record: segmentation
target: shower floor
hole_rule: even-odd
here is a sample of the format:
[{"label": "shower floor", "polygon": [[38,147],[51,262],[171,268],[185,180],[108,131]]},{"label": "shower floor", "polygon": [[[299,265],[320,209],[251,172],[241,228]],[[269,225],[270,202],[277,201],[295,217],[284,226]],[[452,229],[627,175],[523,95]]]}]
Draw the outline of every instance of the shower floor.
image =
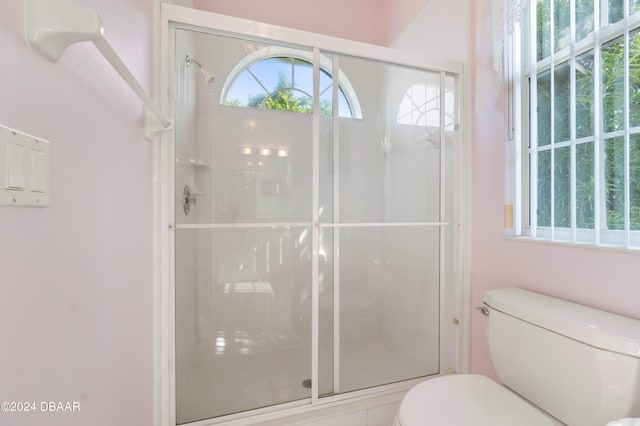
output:
[{"label": "shower floor", "polygon": [[[276,351],[223,357],[201,361],[192,367],[184,390],[177,395],[177,405],[178,423],[180,424],[306,398],[310,398],[311,391],[303,386],[302,382],[310,377],[309,348],[292,347]],[[411,378],[416,369],[408,360],[379,338],[369,338],[341,342],[341,376],[340,391],[345,392]],[[325,366],[329,365],[331,353],[327,352],[320,355],[320,363]]]}]

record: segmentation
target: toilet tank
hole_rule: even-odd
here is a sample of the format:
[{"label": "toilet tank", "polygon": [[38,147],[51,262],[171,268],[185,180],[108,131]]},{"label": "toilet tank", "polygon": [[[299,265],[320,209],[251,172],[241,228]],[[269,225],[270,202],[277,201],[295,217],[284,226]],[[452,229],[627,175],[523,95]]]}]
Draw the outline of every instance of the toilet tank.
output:
[{"label": "toilet tank", "polygon": [[483,300],[488,309],[487,337],[492,362],[500,382],[569,426],[602,426],[614,420],[626,417],[640,417],[640,321],[517,288],[506,288],[486,292]]}]

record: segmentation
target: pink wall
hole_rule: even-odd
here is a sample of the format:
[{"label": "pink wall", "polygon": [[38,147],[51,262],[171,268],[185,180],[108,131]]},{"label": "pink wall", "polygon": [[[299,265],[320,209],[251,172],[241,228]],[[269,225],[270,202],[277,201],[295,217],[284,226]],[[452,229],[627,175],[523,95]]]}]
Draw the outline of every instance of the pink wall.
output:
[{"label": "pink wall", "polygon": [[298,29],[385,46],[389,45],[398,34],[413,18],[418,11],[426,4],[428,0],[347,0],[306,1],[278,0],[266,1],[244,0],[193,0],[196,8],[222,14]]},{"label": "pink wall", "polygon": [[[492,18],[496,16],[493,9],[498,3],[491,0],[471,1],[472,12],[471,49],[472,60],[473,126],[472,195],[473,199],[472,228],[472,267],[471,280],[472,306],[479,306],[483,292],[490,289],[508,286],[518,286],[635,318],[640,319],[640,254],[508,240],[503,237],[504,173],[504,94],[499,71],[494,63],[496,48]],[[474,372],[493,374],[484,342],[483,326],[480,315],[472,313],[472,330],[471,367]],[[497,44],[497,55],[502,53]]]},{"label": "pink wall", "polygon": [[[0,4],[0,51],[5,54],[0,64],[0,123],[52,141],[52,206],[44,209],[0,207],[0,323],[4,325],[0,358],[0,401],[80,401],[83,409],[77,414],[0,414],[0,424],[23,425],[148,425],[152,423],[153,370],[152,319],[151,145],[142,138],[142,104],[90,44],[71,46],[59,64],[50,64],[25,45],[23,33],[23,0]],[[492,0],[471,1],[471,60],[473,84],[473,165],[472,306],[479,305],[482,291],[514,284],[640,319],[639,255],[510,241],[502,238],[503,174],[503,97],[498,72],[493,65]],[[216,1],[216,11],[386,45],[421,1],[411,0],[391,7],[383,1],[313,2],[287,7],[286,1],[251,3],[251,16],[241,13],[240,1]],[[108,39],[141,82],[147,86],[150,72],[150,19],[153,0],[83,0],[102,14]],[[491,374],[479,316],[473,313],[472,370]],[[398,10],[399,19],[384,15]]]},{"label": "pink wall", "polygon": [[[0,355],[0,401],[79,401],[82,407],[80,413],[0,413],[0,425],[24,426],[123,425],[151,425],[153,417],[152,200],[152,146],[143,137],[142,104],[91,44],[82,43],[68,48],[59,64],[51,64],[25,45],[23,23],[24,0],[0,3],[0,124],[49,140],[52,145],[52,206],[45,208],[0,207],[0,319],[3,328]],[[152,0],[84,0],[79,2],[95,8],[102,14],[108,40],[145,87],[149,84]]]}]

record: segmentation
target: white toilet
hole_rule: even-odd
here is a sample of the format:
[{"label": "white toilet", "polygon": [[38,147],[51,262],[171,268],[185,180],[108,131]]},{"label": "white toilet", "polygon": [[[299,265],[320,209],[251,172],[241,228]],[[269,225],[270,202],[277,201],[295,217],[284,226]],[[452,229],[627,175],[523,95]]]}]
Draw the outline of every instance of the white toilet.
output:
[{"label": "white toilet", "polygon": [[441,376],[416,385],[403,397],[394,426],[553,426],[566,424],[572,426],[640,425],[640,411],[640,321],[516,288],[506,288],[485,292],[483,312],[488,316],[486,330],[491,359],[501,385],[481,375],[467,374]]}]

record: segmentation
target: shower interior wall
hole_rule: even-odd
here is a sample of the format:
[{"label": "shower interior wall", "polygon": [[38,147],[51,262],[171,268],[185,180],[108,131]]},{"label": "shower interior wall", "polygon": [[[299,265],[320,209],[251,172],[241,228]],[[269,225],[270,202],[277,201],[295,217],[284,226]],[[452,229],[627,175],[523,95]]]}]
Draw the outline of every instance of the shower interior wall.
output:
[{"label": "shower interior wall", "polygon": [[[294,121],[282,114],[286,121],[278,122],[280,113],[220,105],[222,85],[232,68],[243,58],[240,51],[217,46],[212,38],[178,30],[176,44],[176,123],[183,123],[176,127],[176,223],[209,223],[215,216],[215,206],[226,202],[227,195],[215,181],[221,177],[210,166],[213,156],[223,156],[228,159],[239,158],[238,152],[230,152],[244,143],[253,146],[289,146],[297,142],[285,140],[279,129],[288,128],[286,135],[308,135],[306,148],[311,156],[310,138],[311,116],[302,115]],[[439,299],[415,300],[412,295],[421,293],[409,287],[424,284],[424,269],[437,271],[439,267],[438,244],[425,245],[420,233],[390,231],[384,228],[378,232],[356,233],[341,242],[340,276],[343,313],[348,310],[350,301],[363,301],[376,307],[374,324],[356,324],[360,329],[350,330],[343,323],[341,340],[373,334],[422,364],[427,356],[438,372],[439,347],[416,342],[438,342],[439,324],[425,319],[439,310]],[[360,217],[367,217],[367,211],[380,212],[385,204],[389,220],[402,221],[404,213],[416,209],[410,191],[417,185],[426,184],[434,201],[439,199],[439,154],[428,155],[429,163],[412,166],[417,161],[424,162],[424,156],[415,156],[410,145],[414,135],[377,113],[384,110],[390,118],[407,89],[407,81],[394,81],[393,70],[373,67],[367,69],[348,59],[340,63],[355,89],[362,108],[363,120],[340,119],[340,171],[367,179],[346,179],[341,182],[340,197],[361,209]],[[212,313],[208,303],[212,286],[229,277],[220,277],[220,270],[229,270],[229,266],[214,262],[217,246],[234,249],[236,257],[250,259],[254,254],[255,245],[240,244],[230,234],[224,242],[213,240],[213,233],[176,232],[176,302],[182,305],[176,307],[176,354],[178,371],[191,371],[215,344],[220,312]],[[242,208],[270,210],[270,198],[237,193],[232,195],[239,209],[236,213],[241,221]],[[229,314],[248,325],[262,323],[261,310],[239,304],[226,309]],[[188,217],[182,210],[182,188],[188,184],[196,195],[197,201]],[[186,67],[186,54],[198,61],[217,77],[213,84],[206,83],[195,66]],[[397,147],[386,162],[379,161],[385,141],[379,136],[381,126],[387,126],[387,138]],[[332,181],[321,179],[321,206],[332,209]],[[414,268],[414,247],[422,247],[430,253],[418,253],[432,264]],[[311,175],[305,193],[293,194],[293,202],[310,204]],[[293,282],[311,283],[307,268],[299,268],[297,276],[288,277]],[[187,374],[177,374],[177,389],[183,388],[190,379]],[[321,335],[330,336],[331,321],[322,321]],[[332,135],[322,132],[320,145],[330,144]],[[398,191],[370,191],[372,187],[399,188]],[[225,108],[225,120],[216,119],[216,110]],[[448,250],[446,270],[452,271],[452,258]],[[452,212],[452,197],[448,195],[446,211]],[[424,171],[421,176],[408,174],[409,169]],[[322,177],[331,177],[332,171],[320,169]],[[451,247],[453,233],[447,232],[447,245]],[[433,204],[436,211],[427,213],[430,217],[437,216],[438,203]],[[452,170],[452,156],[448,154],[448,171]],[[241,134],[235,130],[242,124],[247,131]],[[250,272],[234,279],[251,279]],[[453,147],[453,133],[445,145]],[[369,251],[368,247],[382,247],[376,252]],[[416,333],[430,339],[415,339]],[[436,280],[426,285],[439,287]],[[390,162],[397,162],[393,167],[385,167]],[[424,145],[421,149],[438,149]],[[380,149],[371,149],[372,144]]]}]

